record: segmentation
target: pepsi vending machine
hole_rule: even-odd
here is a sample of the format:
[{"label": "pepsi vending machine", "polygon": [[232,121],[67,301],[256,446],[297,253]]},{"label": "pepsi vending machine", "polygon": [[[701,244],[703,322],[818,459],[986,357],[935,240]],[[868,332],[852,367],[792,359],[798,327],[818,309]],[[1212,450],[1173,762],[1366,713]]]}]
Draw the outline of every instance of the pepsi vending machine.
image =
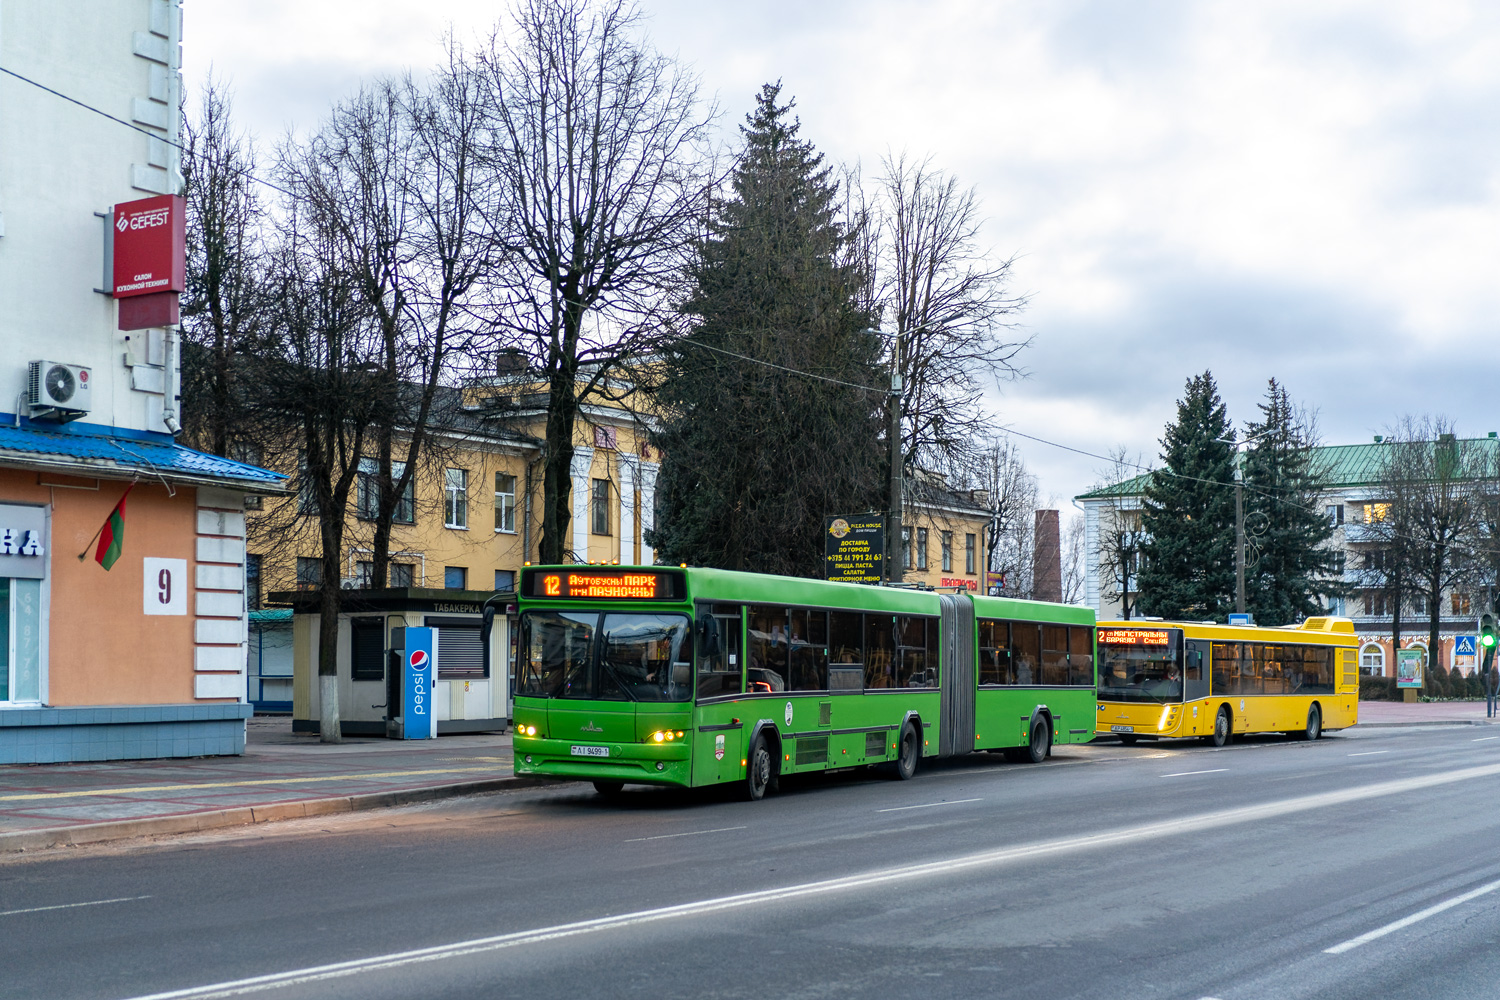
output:
[{"label": "pepsi vending machine", "polygon": [[388,700],[393,717],[388,720],[388,733],[397,739],[429,739],[438,736],[434,708],[434,696],[437,667],[437,652],[434,629],[427,627],[392,628],[392,655],[389,669],[399,672],[399,701]]}]

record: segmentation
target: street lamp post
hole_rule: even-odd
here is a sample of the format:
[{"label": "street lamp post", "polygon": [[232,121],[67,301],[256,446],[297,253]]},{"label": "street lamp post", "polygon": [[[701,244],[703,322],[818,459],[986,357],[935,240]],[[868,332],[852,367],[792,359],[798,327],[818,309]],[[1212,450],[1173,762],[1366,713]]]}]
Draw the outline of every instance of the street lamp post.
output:
[{"label": "street lamp post", "polygon": [[888,398],[889,407],[890,483],[890,513],[887,552],[887,581],[891,583],[900,582],[904,577],[904,564],[906,553],[902,533],[902,499],[901,407],[902,379],[900,369],[900,337],[898,333],[894,336],[891,375],[891,386]]},{"label": "street lamp post", "polygon": [[1226,443],[1234,447],[1234,475],[1235,497],[1236,539],[1235,566],[1236,572],[1236,613],[1243,614],[1246,610],[1245,577],[1245,549],[1246,545],[1245,522],[1243,506],[1243,463],[1240,445],[1249,443],[1262,435],[1258,434],[1247,436],[1242,440],[1228,439],[1215,439],[1217,443]]}]

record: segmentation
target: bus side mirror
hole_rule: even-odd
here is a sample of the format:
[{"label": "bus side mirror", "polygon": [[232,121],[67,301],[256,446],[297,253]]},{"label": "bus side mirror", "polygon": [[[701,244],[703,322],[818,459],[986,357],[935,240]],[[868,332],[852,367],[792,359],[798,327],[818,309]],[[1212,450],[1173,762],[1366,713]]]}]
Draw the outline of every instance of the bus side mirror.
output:
[{"label": "bus side mirror", "polygon": [[722,645],[717,621],[712,615],[704,613],[698,620],[699,653],[700,657],[709,658],[719,656],[722,652]]}]

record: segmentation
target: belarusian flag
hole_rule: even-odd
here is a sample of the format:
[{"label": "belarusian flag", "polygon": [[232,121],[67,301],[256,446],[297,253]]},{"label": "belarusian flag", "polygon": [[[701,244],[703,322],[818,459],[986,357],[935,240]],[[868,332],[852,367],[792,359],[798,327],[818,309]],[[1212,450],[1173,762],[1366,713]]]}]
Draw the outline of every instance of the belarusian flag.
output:
[{"label": "belarusian flag", "polygon": [[110,570],[120,556],[123,546],[126,500],[135,483],[131,482],[101,528],[95,559],[106,571]]}]

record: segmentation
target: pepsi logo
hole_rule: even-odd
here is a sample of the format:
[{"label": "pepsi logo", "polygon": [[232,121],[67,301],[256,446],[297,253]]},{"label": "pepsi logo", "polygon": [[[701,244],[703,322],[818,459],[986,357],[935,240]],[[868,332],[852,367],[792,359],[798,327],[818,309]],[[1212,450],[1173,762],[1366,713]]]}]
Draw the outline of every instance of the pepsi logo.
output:
[{"label": "pepsi logo", "polygon": [[414,650],[409,657],[409,665],[414,669],[424,669],[428,663],[429,655],[425,650]]}]

